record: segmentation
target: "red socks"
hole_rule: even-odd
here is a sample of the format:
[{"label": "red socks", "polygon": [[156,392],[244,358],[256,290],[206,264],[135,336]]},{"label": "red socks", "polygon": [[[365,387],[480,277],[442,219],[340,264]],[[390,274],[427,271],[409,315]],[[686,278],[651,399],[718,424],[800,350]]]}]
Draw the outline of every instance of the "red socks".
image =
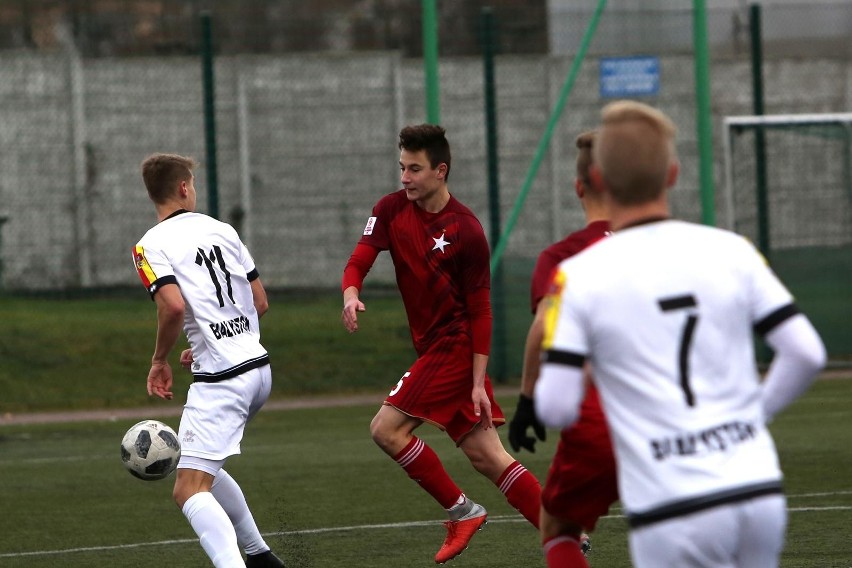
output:
[{"label": "red socks", "polygon": [[579,542],[574,538],[568,536],[562,535],[549,540],[545,542],[543,548],[548,568],[590,568],[581,550]]},{"label": "red socks", "polygon": [[[415,481],[445,509],[449,509],[457,503],[462,491],[448,475],[440,460],[433,450],[417,437],[413,437],[407,446],[393,458],[403,468],[409,477]],[[515,508],[535,527],[539,527],[540,499],[541,488],[537,479],[520,462],[514,461],[500,476],[496,484],[511,505]]]},{"label": "red socks", "polygon": [[433,450],[417,437],[413,437],[406,447],[393,458],[405,471],[409,477],[415,481],[440,504],[443,508],[448,509],[455,505],[462,492],[449,476],[443,466],[440,460]]},{"label": "red socks", "polygon": [[541,487],[537,479],[520,462],[514,461],[501,475],[496,484],[511,505],[516,508],[534,527],[539,528],[540,501]]}]

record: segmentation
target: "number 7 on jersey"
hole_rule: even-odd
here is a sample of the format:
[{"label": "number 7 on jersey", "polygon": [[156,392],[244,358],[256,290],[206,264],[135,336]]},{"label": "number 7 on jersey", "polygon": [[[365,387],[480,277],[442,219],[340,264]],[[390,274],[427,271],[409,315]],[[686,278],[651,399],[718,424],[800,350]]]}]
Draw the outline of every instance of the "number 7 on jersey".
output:
[{"label": "number 7 on jersey", "polygon": [[[695,398],[689,382],[689,351],[698,319],[698,315],[692,311],[687,313],[687,315],[682,332],[679,349],[679,362],[680,384],[684,394],[686,402],[689,407],[695,407]],[[658,304],[662,312],[668,312],[682,310],[690,310],[698,305],[694,295],[688,294],[679,296],[659,299]]]}]

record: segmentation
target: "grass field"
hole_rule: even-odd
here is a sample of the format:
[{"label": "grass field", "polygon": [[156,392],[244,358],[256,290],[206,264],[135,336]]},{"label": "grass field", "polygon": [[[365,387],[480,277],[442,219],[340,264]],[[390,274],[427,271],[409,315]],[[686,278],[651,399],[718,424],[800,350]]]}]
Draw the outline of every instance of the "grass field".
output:
[{"label": "grass field", "polygon": [[[443,539],[442,510],[369,441],[368,424],[376,405],[262,412],[248,428],[242,454],[231,459],[226,468],[241,482],[267,540],[293,568],[363,568],[435,566],[431,559]],[[0,567],[145,567],[163,565],[192,568],[210,566],[187,523],[170,501],[171,481],[141,482],[125,472],[119,460],[119,440],[132,421],[0,426]],[[852,423],[852,379],[820,380],[806,395],[772,424],[785,472],[790,518],[788,544],[781,565],[786,568],[847,568],[852,566],[852,477],[852,447],[849,443],[849,428]],[[475,568],[544,567],[535,532],[504,500],[496,488],[472,471],[460,452],[438,431],[426,425],[418,432],[444,459],[446,467],[469,495],[488,506],[491,521],[453,566]],[[595,531],[590,565],[594,568],[628,567],[625,523],[616,506]],[[520,458],[536,475],[543,476],[554,448],[553,433],[536,454],[522,453]],[[510,410],[512,400],[500,400]]]},{"label": "grass field", "polygon": [[[177,404],[147,398],[144,381],[154,340],[155,310],[143,292],[111,294],[95,298],[1,297],[0,310],[4,328],[0,343],[0,567],[126,567],[158,565],[201,567],[210,566],[186,521],[170,501],[171,481],[143,482],[129,476],[120,465],[118,447],[123,433],[135,420],[17,425],[3,424],[3,415],[35,411],[148,407],[152,416]],[[432,558],[444,536],[442,510],[369,441],[368,424],[382,396],[372,405],[263,412],[249,428],[241,456],[230,459],[227,468],[242,484],[267,540],[292,568],[434,566]],[[349,336],[339,323],[340,293],[272,294],[270,311],[263,321],[263,340],[273,360],[273,400],[306,395],[384,393],[414,359],[400,300],[394,292],[367,289],[361,332]],[[849,443],[851,380],[823,380],[772,425],[786,472],[790,517],[789,538],[782,565],[787,568],[852,568],[852,477],[852,447]],[[435,448],[463,489],[490,509],[490,523],[454,565],[460,567],[543,567],[536,533],[503,499],[495,487],[473,472],[460,452],[437,430],[425,426],[418,433]],[[597,528],[590,564],[594,568],[628,567],[625,523],[616,506]],[[537,454],[518,457],[542,479],[554,450],[553,434]],[[518,300],[509,308],[524,323],[510,328],[512,344],[521,344],[529,321],[528,308]],[[176,373],[175,393],[181,401],[190,379],[185,373]],[[515,400],[500,401],[511,415]],[[177,418],[166,418],[176,428]]]},{"label": "grass field", "polygon": [[[145,380],[155,339],[156,317],[154,306],[142,289],[101,291],[81,297],[0,295],[0,320],[5,326],[0,338],[0,418],[7,413],[76,409],[158,406],[159,402],[146,397]],[[362,295],[368,310],[360,315],[361,329],[357,334],[347,335],[340,322],[341,297],[338,290],[270,292],[270,310],[262,321],[262,341],[270,354],[274,372],[273,398],[300,395],[367,393],[388,390],[415,359],[401,301],[395,289],[367,286]],[[790,279],[801,306],[813,319],[836,360],[851,357],[848,321],[852,318],[850,288],[842,279],[823,277],[833,272],[822,254],[821,270],[807,270],[802,256],[785,255],[783,269],[798,276]],[[504,341],[494,337],[489,371],[496,380],[518,385],[524,344],[531,317],[528,294],[530,262],[513,261],[506,268]],[[178,393],[190,382],[188,374],[178,371],[175,382]],[[848,258],[845,265],[835,262],[843,274],[852,273]],[[505,362],[500,373],[499,361]]]}]

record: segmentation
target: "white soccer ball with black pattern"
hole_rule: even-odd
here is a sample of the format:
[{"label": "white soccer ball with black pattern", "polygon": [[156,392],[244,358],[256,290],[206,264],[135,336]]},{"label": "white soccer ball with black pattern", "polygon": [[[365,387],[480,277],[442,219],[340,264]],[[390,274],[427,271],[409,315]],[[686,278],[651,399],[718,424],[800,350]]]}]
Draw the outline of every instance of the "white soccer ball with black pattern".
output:
[{"label": "white soccer ball with black pattern", "polygon": [[121,443],[121,458],[122,462],[129,472],[136,477],[146,481],[163,479],[168,476],[176,469],[181,450],[177,434],[171,427],[157,420],[143,420],[130,428],[124,436]]}]

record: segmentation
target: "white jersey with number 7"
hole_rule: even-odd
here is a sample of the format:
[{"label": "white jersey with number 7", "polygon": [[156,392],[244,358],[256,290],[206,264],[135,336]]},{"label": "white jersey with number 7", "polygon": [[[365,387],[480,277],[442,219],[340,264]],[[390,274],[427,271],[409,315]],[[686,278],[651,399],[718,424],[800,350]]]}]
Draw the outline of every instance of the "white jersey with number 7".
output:
[{"label": "white jersey with number 7", "polygon": [[733,499],[751,492],[780,492],[781,473],[774,444],[766,427],[753,346],[753,330],[764,333],[797,313],[791,294],[771,271],[762,256],[746,239],[727,231],[675,220],[661,220],[624,229],[559,265],[549,300],[545,340],[545,362],[577,366],[589,358],[611,430],[618,460],[621,497],[629,514],[642,515],[699,506],[703,501]]}]

